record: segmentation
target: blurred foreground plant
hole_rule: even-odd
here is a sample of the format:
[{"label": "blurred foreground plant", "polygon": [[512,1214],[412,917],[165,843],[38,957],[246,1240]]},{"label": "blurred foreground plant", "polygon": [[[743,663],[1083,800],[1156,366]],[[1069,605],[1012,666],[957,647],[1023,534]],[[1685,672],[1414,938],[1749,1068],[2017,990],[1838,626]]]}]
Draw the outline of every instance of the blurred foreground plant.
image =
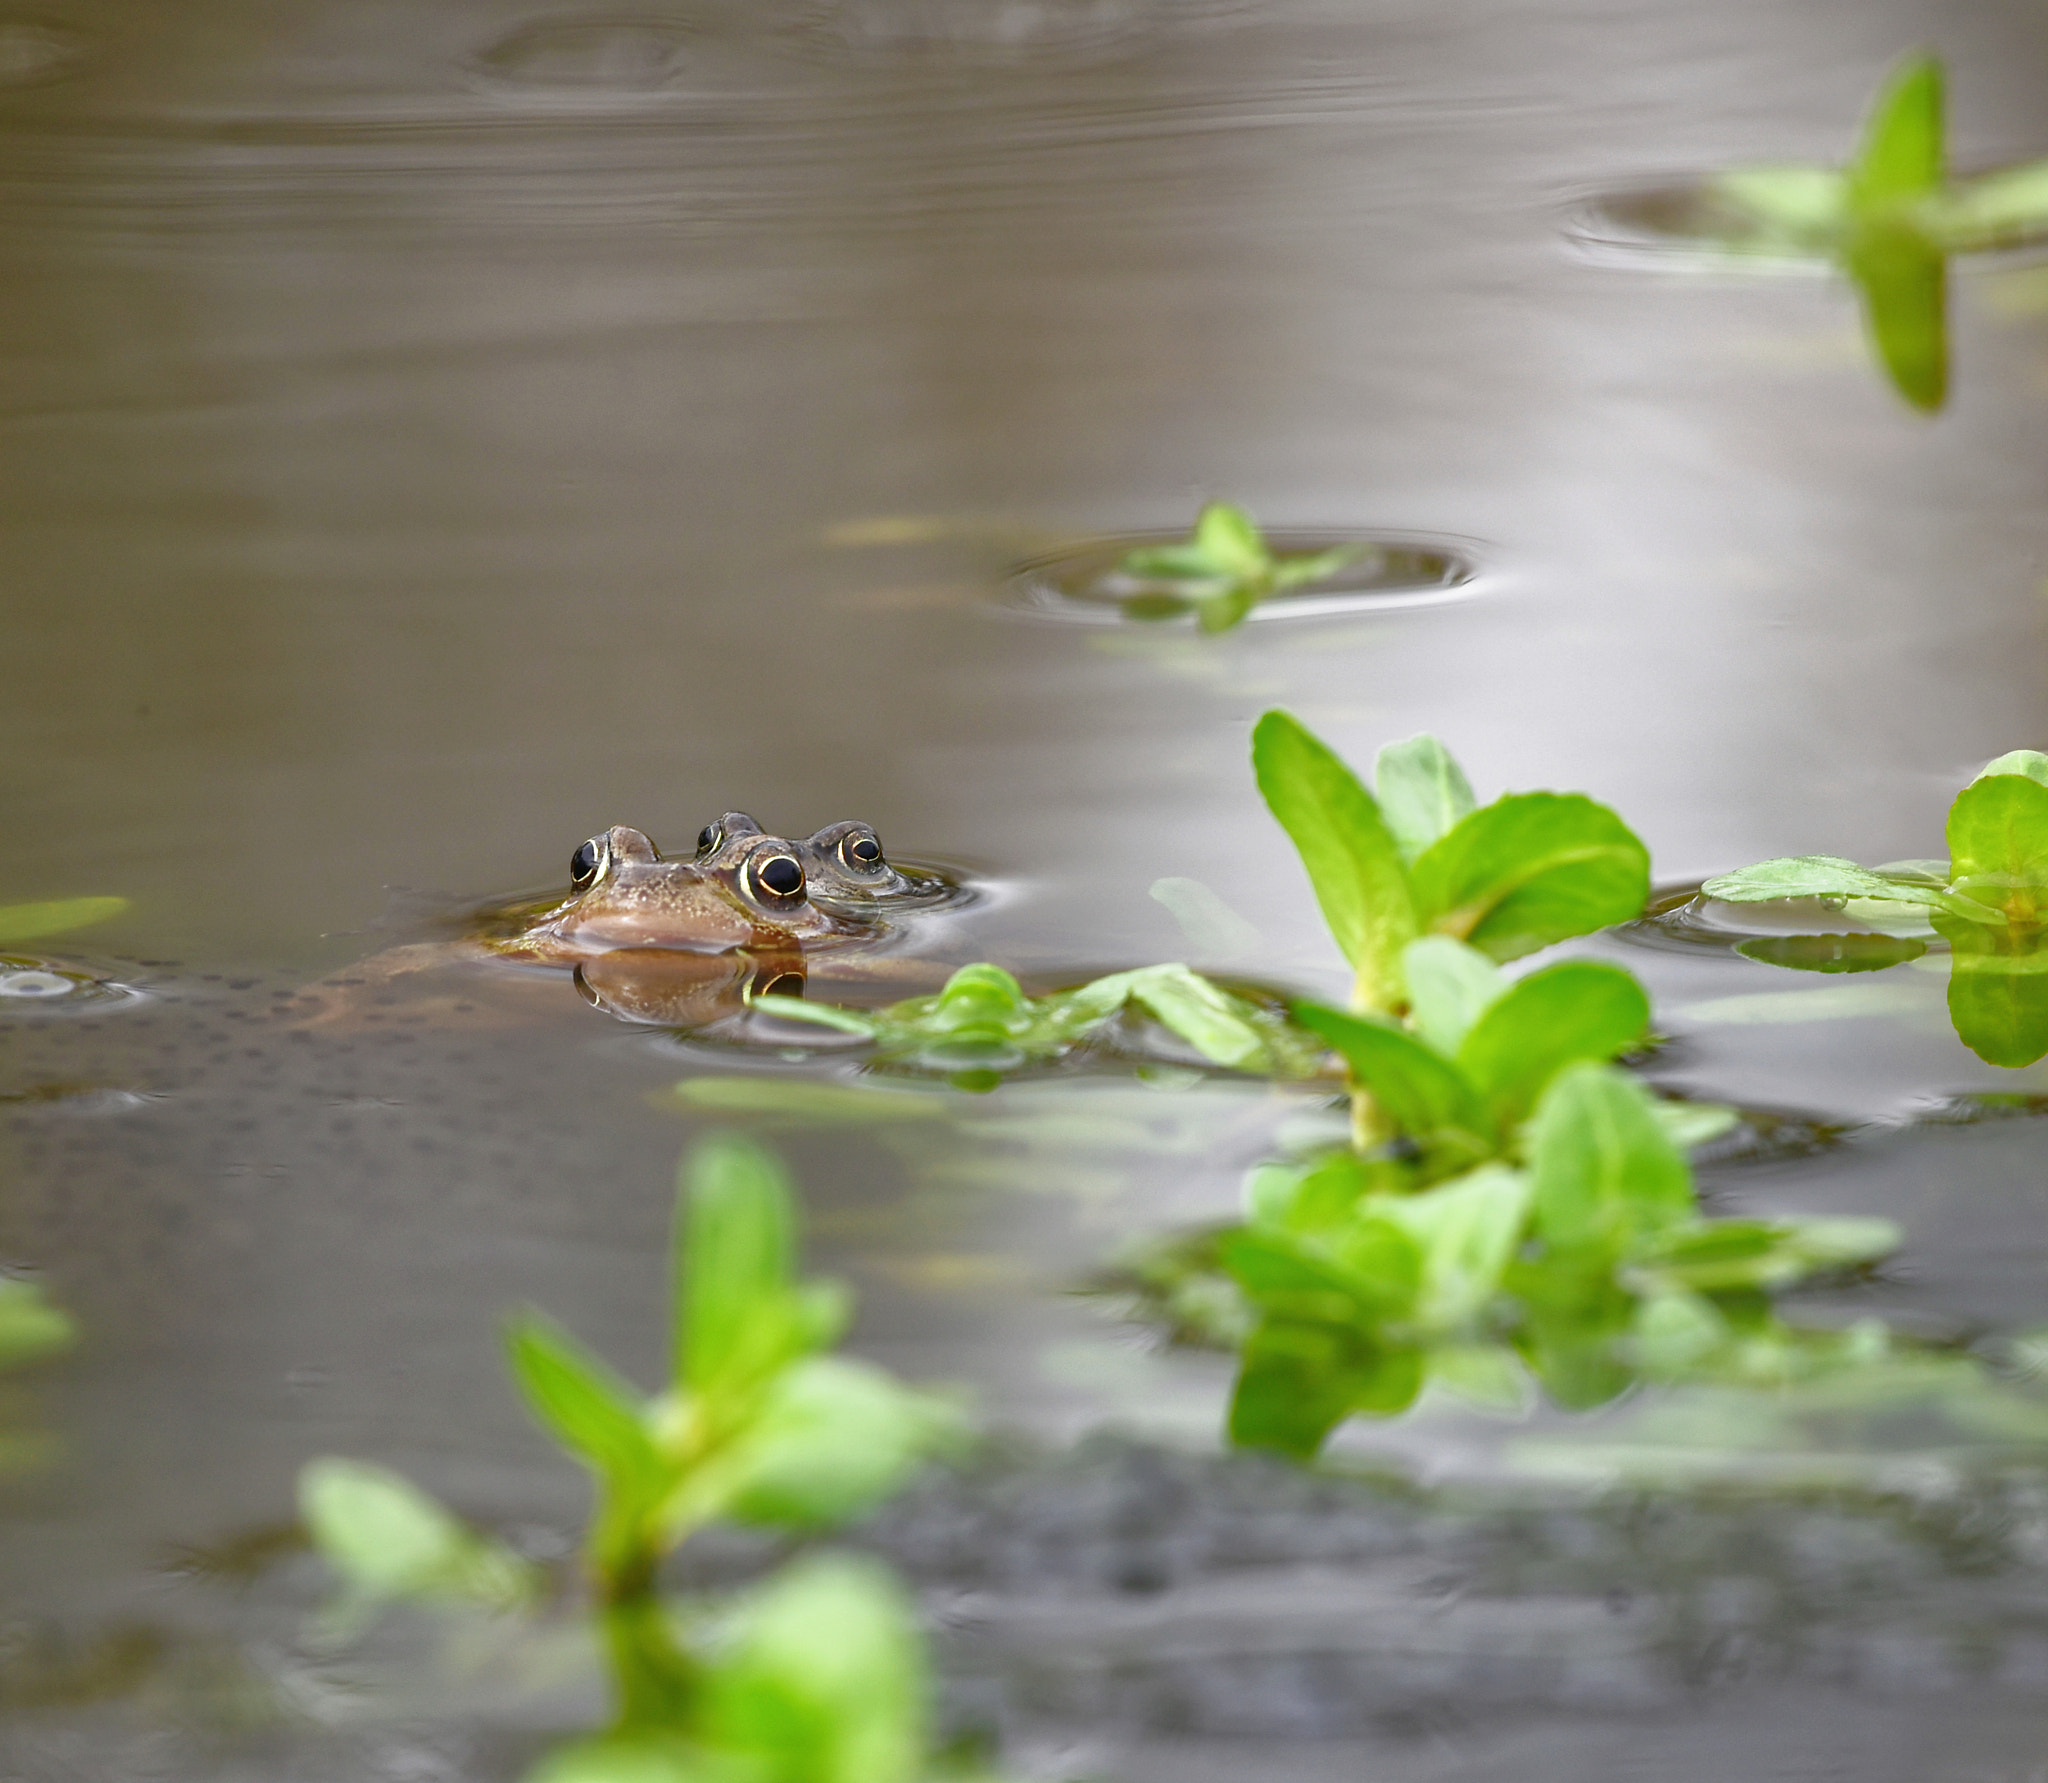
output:
[{"label": "blurred foreground plant", "polygon": [[[907,1603],[881,1569],[846,1557],[806,1559],[725,1604],[675,1604],[658,1594],[660,1558],[713,1520],[729,1519],[794,1530],[818,1529],[859,1513],[891,1492],[922,1458],[958,1440],[962,1424],[952,1404],[909,1390],[873,1366],[828,1353],[843,1329],[850,1303],[838,1286],[795,1277],[792,1197],[778,1164],[758,1147],[730,1137],[704,1140],[686,1160],[678,1194],[671,1383],[643,1397],[538,1314],[515,1316],[507,1338],[512,1371],[534,1416],[594,1477],[595,1505],[582,1556],[617,1700],[613,1728],[552,1755],[536,1774],[552,1783],[910,1783],[927,1775],[923,1649]],[[333,1459],[310,1463],[301,1477],[301,1514],[317,1547],[345,1581],[344,1622],[391,1598],[425,1598],[502,1611],[534,1603],[541,1587],[537,1569],[388,1471]]]},{"label": "blurred foreground plant", "polygon": [[1173,618],[1192,611],[1202,632],[1217,633],[1239,626],[1259,602],[1335,574],[1361,555],[1360,546],[1340,546],[1316,552],[1276,553],[1246,511],[1223,502],[1205,504],[1188,539],[1175,545],[1134,548],[1118,564],[1119,573],[1146,586],[1123,601],[1125,613],[1134,618]]}]

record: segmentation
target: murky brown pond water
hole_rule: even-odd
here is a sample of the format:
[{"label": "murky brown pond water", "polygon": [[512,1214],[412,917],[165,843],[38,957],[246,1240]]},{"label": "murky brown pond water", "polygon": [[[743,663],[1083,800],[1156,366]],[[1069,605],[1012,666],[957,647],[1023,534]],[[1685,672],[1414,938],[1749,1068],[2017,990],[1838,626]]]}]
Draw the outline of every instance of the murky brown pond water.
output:
[{"label": "murky brown pond water", "polygon": [[[1905,411],[1865,364],[1852,303],[1826,280],[1630,273],[1572,248],[1560,220],[1586,191],[1737,160],[1832,157],[1881,66],[1930,35],[1951,63],[1959,158],[2041,153],[2048,24],[2022,6],[1339,5],[1317,0],[775,0],[671,10],[56,0],[0,21],[0,491],[7,671],[0,902],[118,892],[134,907],[75,946],[145,993],[121,1004],[0,1010],[0,1094],[73,1090],[9,1105],[0,1159],[0,1262],[33,1272],[81,1323],[81,1348],[10,1387],[5,1417],[61,1446],[5,1490],[0,1773],[10,1778],[505,1778],[592,1703],[402,1700],[290,1657],[305,1582],[239,1594],[175,1558],[277,1525],[309,1455],[375,1456],[498,1526],[574,1529],[582,1487],[533,1434],[502,1379],[498,1317],[527,1300],[651,1374],[674,1157],[702,1120],[664,1092],[733,1060],[588,1009],[566,982],[451,1020],[436,986],[295,1034],[282,995],[411,933],[420,909],[547,881],[594,827],[627,822],[677,846],[736,804],[791,833],[860,815],[906,854],[967,863],[993,890],[971,917],[986,956],[1049,972],[1189,957],[1153,881],[1199,879],[1258,929],[1218,964],[1327,990],[1337,964],[1244,760],[1251,719],[1282,702],[1353,757],[1425,728],[1447,739],[1481,787],[1584,787],[1630,816],[1669,881],[1784,852],[1927,855],[1954,787],[1990,755],[2048,741],[2048,283],[2020,260],[1958,275],[1955,398],[1934,421]],[[1026,1082],[901,1127],[770,1127],[807,1191],[812,1259],[861,1287],[856,1348],[916,1378],[964,1382],[1007,1445],[983,1471],[888,1512],[875,1536],[929,1592],[956,1723],[1005,1729],[1020,1773],[1146,1779],[2037,1779],[2048,1756],[2043,1457],[1893,1406],[1818,1420],[1680,1402],[1508,1425],[1445,1405],[1345,1435],[1340,1454],[1459,1487],[1406,1496],[1218,1454],[1225,1363],[1152,1348],[1072,1288],[1132,1240],[1233,1211],[1241,1174],[1302,1102],[1249,1084],[1161,1089],[1127,1079]],[[1670,1033],[1664,1082],[1850,1127],[1831,1150],[1709,1170],[1720,1206],[1889,1214],[1908,1244],[1858,1306],[1935,1333],[2029,1328],[2048,1310],[2048,1136],[2029,1119],[1956,1127],[1913,1117],[1970,1090],[2048,1092],[2048,1068],[1997,1072],[1955,1041],[1930,974],[1827,1022],[1767,1019],[1728,1000],[1802,988],[1758,963],[1604,946],[1645,976]],[[1228,635],[1036,624],[1001,603],[1015,565],[1090,537],[1176,529],[1216,495],[1279,527],[1458,540],[1479,569],[1463,600]],[[1622,1502],[1562,1492],[1631,1456],[1666,1485]],[[259,1715],[219,1679],[254,1662],[296,1706]]]}]

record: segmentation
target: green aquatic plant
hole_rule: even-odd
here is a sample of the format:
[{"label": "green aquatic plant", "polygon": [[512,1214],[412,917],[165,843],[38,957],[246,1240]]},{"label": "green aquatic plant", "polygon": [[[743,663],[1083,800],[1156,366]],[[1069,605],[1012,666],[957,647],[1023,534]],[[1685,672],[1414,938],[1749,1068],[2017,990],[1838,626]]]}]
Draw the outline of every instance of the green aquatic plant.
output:
[{"label": "green aquatic plant", "polygon": [[1783,857],[1709,879],[1701,895],[1733,904],[1815,899],[1867,925],[1866,932],[1758,937],[1738,946],[1746,956],[1791,969],[1827,972],[1878,970],[1918,958],[1932,941],[1945,943],[1951,956],[1947,1006],[1958,1037],[1988,1063],[2015,1069],[2048,1055],[2048,753],[2019,749],[1991,761],[1954,799],[1946,821],[1947,860],[1911,860],[1870,868],[1833,856]]},{"label": "green aquatic plant", "polygon": [[[16,1278],[0,1277],[0,1370],[8,1370],[49,1358],[71,1347],[78,1340],[75,1322],[49,1300],[38,1284]],[[0,1428],[0,1476],[41,1465],[49,1459],[56,1448],[52,1439],[39,1431]]]},{"label": "green aquatic plant", "polygon": [[1202,632],[1219,633],[1237,627],[1260,602],[1334,574],[1360,556],[1359,546],[1341,546],[1314,552],[1275,552],[1247,512],[1228,503],[1212,502],[1202,507],[1190,538],[1176,545],[1139,547],[1126,554],[1117,566],[1120,574],[1146,586],[1122,602],[1127,617],[1149,619],[1176,618],[1192,611]]},{"label": "green aquatic plant", "polygon": [[0,906],[0,946],[68,932],[105,921],[126,911],[129,901],[121,896],[83,897]]},{"label": "green aquatic plant", "polygon": [[[731,1520],[802,1532],[830,1526],[880,1502],[926,1457],[957,1442],[962,1426],[952,1403],[907,1389],[881,1370],[831,1352],[850,1311],[838,1286],[795,1275],[793,1197],[774,1158],[742,1139],[706,1139],[686,1159],[678,1192],[671,1384],[644,1397],[539,1314],[517,1314],[506,1335],[512,1373],[535,1419],[593,1475],[595,1502],[582,1560],[618,1702],[612,1729],[559,1751],[536,1774],[550,1781],[760,1779],[765,1783],[905,1783],[926,1776],[922,1647],[902,1595],[880,1570],[848,1559],[802,1561],[733,1602],[679,1606],[660,1597],[656,1574],[661,1557],[712,1521]],[[542,1589],[533,1564],[473,1529],[397,1474],[332,1457],[308,1464],[300,1479],[301,1520],[345,1587],[329,1623],[347,1629],[389,1599],[421,1599],[501,1612],[533,1605]]]},{"label": "green aquatic plant", "polygon": [[1943,405],[1948,388],[1947,260],[1954,253],[2001,247],[2048,232],[2048,159],[1956,180],[1947,167],[1943,63],[1929,54],[1915,54],[1894,65],[1869,108],[1856,152],[1845,166],[1767,166],[1733,169],[1713,177],[1708,193],[1726,222],[1727,245],[1745,251],[1827,257],[1839,265],[1859,291],[1873,349],[1894,386],[1912,405],[1931,412]]},{"label": "green aquatic plant", "polygon": [[1139,1259],[1132,1273],[1144,1300],[1187,1334],[1230,1343],[1242,1357],[1227,1422],[1232,1442],[1310,1458],[1346,1418],[1399,1414],[1433,1381],[1471,1400],[1517,1408],[1538,1383],[1560,1405],[1582,1409],[1606,1403],[1640,1380],[1771,1379],[1851,1359],[1872,1340],[1790,1329],[1771,1312],[1769,1293],[1812,1275],[1867,1265],[1895,1247],[1898,1232],[1885,1220],[1712,1220],[1701,1215],[1682,1143],[1688,1135],[1623,1071],[1583,1058],[1554,1073],[1532,1106],[1515,1163],[1496,1159],[1416,1191],[1396,1160],[1345,1151],[1252,1172],[1243,1223]]},{"label": "green aquatic plant", "polygon": [[[1333,936],[1354,971],[1352,1010],[1362,1016],[1399,1019],[1411,1011],[1407,950],[1421,938],[1461,942],[1474,959],[1459,969],[1444,963],[1465,955],[1425,954],[1426,970],[1454,973],[1441,989],[1442,1011],[1457,999],[1496,994],[1476,971],[1634,917],[1648,896],[1650,859],[1644,845],[1613,811],[1580,794],[1516,793],[1480,806],[1456,761],[1436,738],[1422,735],[1381,749],[1371,792],[1339,757],[1289,714],[1275,710],[1263,715],[1253,732],[1253,768],[1264,800],[1296,847]],[[1354,1064],[1354,1118],[1362,1144],[1388,1136],[1387,1117]]]},{"label": "green aquatic plant", "polygon": [[1288,1025],[1283,1012],[1226,990],[1182,964],[1159,965],[1110,975],[1070,991],[1030,998],[1011,974],[994,964],[978,963],[957,969],[938,993],[874,1011],[861,1011],[772,994],[754,998],[754,1007],[770,1014],[847,1033],[869,1041],[878,1064],[944,1076],[959,1088],[987,1091],[1016,1069],[1056,1062],[1087,1042],[1103,1040],[1128,1011],[1148,1016],[1215,1066],[1278,1076],[1306,1076],[1315,1070],[1316,1048]]}]

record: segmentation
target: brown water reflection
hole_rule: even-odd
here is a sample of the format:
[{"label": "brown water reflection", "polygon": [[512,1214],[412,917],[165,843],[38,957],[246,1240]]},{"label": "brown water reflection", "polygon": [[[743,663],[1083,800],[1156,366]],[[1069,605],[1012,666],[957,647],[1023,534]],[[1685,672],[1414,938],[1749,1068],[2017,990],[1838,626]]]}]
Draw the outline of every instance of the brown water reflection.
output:
[{"label": "brown water reflection", "polygon": [[[1183,957],[1155,880],[1199,880],[1264,937],[1245,969],[1335,987],[1310,901],[1243,763],[1250,719],[1282,700],[1353,757],[1423,728],[1444,736],[1481,786],[1586,786],[1633,818],[1671,879],[1806,847],[1877,861],[1920,849],[1966,767],[2042,737],[2044,335],[2010,274],[1958,275],[1961,388],[1931,427],[1900,416],[1862,368],[1853,316],[1800,281],[1648,286],[1575,261],[1555,233],[1561,195],[1769,153],[1827,155],[1880,66],[1929,27],[1913,7],[1233,6],[1218,0],[888,0],[651,10],[79,0],[19,18],[85,47],[61,78],[0,90],[0,501],[7,552],[5,899],[121,892],[136,908],[91,938],[150,994],[129,1004],[0,1021],[0,1093],[60,1084],[121,1093],[7,1104],[0,1259],[37,1267],[89,1335],[36,1389],[70,1459],[7,1487],[9,1597],[92,1641],[148,1616],[165,1548],[275,1521],[307,1454],[374,1454],[503,1524],[572,1525],[578,1506],[498,1384],[499,1309],[541,1299],[610,1355],[647,1361],[672,1160],[689,1125],[659,1093],[701,1062],[563,997],[493,1025],[391,1019],[293,1041],[256,1018],[279,995],[380,946],[389,886],[475,899],[549,876],[574,840],[611,821],[684,834],[736,804],[796,834],[859,814],[908,854],[973,861],[1021,887],[986,931],[996,957],[1043,966]],[[1229,1214],[1240,1169],[1313,1108],[1262,1089],[1022,1085],[904,1128],[790,1130],[820,1263],[862,1281],[861,1347],[915,1377],[969,1381],[997,1421],[1057,1444],[1108,1421],[1211,1444],[1225,1375],[1211,1360],[1154,1355],[1062,1291],[1133,1234]],[[1940,1676],[1908,1717],[1870,1679],[1791,1698],[1733,1665],[1652,1737],[1613,1703],[1538,1692],[1488,1712],[1483,1676],[1446,1708],[1255,1751],[1269,1776],[1707,1776],[1852,1763],[1871,1777],[2025,1776],[2041,1745],[2037,1682]],[[1179,527],[1205,495],[1240,500],[1273,525],[1381,525],[1479,540],[1504,599],[1200,640],[1005,624],[989,594],[1017,560],[1089,536]],[[1946,1332],[2036,1319],[2037,1132],[2021,1120],[1884,1154],[1725,1172],[1727,1202],[1889,1213],[1909,1226],[1908,1277],[1859,1301]],[[1686,1090],[1853,1124],[1949,1093],[2048,1089],[1962,1052],[1939,1000],[1812,1025],[1694,1020],[1686,1010],[1781,983],[1749,962],[1635,955],[1676,1038],[1657,1069]],[[2044,26],[2007,5],[1938,21],[1979,159],[2036,144]],[[1244,1748],[1137,1711],[1088,1726],[1076,1763],[1135,1779],[1243,1775]],[[300,1774],[511,1775],[489,1732],[343,1761],[309,1738]],[[1503,1432],[1439,1407],[1380,1440],[1424,1471],[1495,1472]],[[1893,1574],[1892,1607],[1973,1589],[1933,1561]]]}]

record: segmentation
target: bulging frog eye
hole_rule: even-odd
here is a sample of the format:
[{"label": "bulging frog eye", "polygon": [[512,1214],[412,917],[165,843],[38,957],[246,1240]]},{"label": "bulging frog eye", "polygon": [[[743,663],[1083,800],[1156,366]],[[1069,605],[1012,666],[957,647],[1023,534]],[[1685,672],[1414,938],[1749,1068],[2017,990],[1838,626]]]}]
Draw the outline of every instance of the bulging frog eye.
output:
[{"label": "bulging frog eye", "polygon": [[805,876],[801,864],[793,855],[782,852],[771,852],[756,856],[747,863],[745,870],[746,889],[758,901],[771,907],[786,907],[800,900],[805,892]]},{"label": "bulging frog eye", "polygon": [[603,869],[608,851],[606,837],[593,837],[580,844],[571,857],[571,877],[574,888],[580,891],[589,887],[599,876]]},{"label": "bulging frog eye", "polygon": [[849,833],[841,839],[838,850],[842,864],[854,872],[871,873],[878,871],[886,864],[879,840],[872,832],[857,830]]},{"label": "bulging frog eye", "polygon": [[716,851],[723,839],[722,824],[713,823],[705,826],[700,832],[696,843],[698,857],[702,858]]}]

